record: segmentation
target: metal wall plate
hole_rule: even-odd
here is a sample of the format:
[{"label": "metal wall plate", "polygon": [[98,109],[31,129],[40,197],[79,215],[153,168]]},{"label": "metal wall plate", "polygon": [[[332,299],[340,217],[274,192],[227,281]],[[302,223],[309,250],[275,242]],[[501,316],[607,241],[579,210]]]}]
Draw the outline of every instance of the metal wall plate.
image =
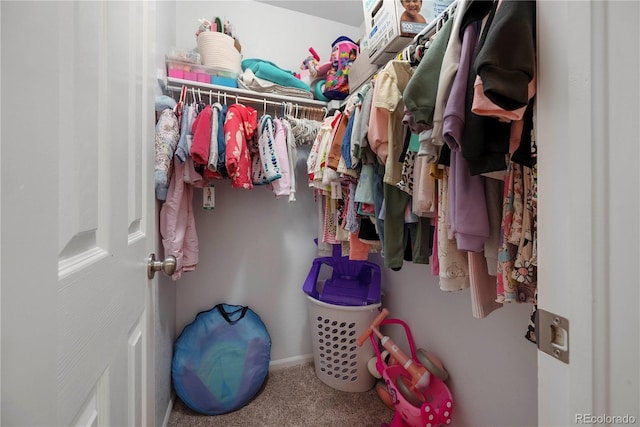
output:
[{"label": "metal wall plate", "polygon": [[563,362],[569,364],[569,320],[563,317],[541,309],[537,309],[536,326],[537,345],[539,350],[546,353]]}]

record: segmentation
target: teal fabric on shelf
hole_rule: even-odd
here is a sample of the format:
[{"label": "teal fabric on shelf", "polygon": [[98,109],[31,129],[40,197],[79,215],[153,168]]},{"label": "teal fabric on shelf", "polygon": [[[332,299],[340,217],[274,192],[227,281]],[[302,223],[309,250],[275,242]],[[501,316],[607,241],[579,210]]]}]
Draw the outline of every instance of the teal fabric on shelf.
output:
[{"label": "teal fabric on shelf", "polygon": [[259,78],[273,82],[282,86],[295,87],[307,91],[311,91],[311,87],[296,77],[292,71],[285,70],[279,67],[270,61],[254,58],[242,60],[241,65],[243,71],[248,68]]}]

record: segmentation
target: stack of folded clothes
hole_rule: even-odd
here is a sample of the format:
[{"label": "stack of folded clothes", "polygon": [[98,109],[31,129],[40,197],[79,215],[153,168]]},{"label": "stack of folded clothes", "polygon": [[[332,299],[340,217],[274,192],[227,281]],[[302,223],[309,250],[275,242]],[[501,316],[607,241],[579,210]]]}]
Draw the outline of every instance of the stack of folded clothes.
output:
[{"label": "stack of folded clothes", "polygon": [[243,60],[241,64],[243,72],[238,78],[238,86],[241,88],[261,92],[312,99],[313,95],[309,86],[295,76],[293,72],[281,68],[269,61],[254,58]]}]

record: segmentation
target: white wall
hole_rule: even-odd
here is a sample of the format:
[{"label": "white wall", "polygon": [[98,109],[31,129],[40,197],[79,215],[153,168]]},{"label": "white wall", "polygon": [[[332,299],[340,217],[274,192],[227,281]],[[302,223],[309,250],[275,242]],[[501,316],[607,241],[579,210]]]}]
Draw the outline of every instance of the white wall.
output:
[{"label": "white wall", "polygon": [[296,71],[302,62],[309,54],[308,50],[311,46],[317,51],[323,61],[328,61],[332,42],[338,37],[344,35],[356,40],[359,36],[359,28],[331,21],[249,0],[228,1],[222,0],[213,1],[179,1],[176,16],[176,31],[178,47],[191,48],[196,47],[195,33],[199,25],[198,19],[220,17],[231,22],[242,47],[243,59],[252,58],[266,59],[285,69]]},{"label": "white wall", "polygon": [[[306,303],[301,287],[316,253],[313,241],[317,230],[316,207],[304,177],[307,147],[300,150],[298,168],[298,202],[277,201],[266,187],[250,191],[233,189],[227,181],[216,183],[216,208],[212,211],[201,210],[201,191],[196,190],[194,200],[196,224],[200,241],[200,264],[195,272],[187,273],[176,285],[177,297],[176,329],[178,333],[200,312],[221,303],[248,305],[260,315],[273,339],[272,361],[285,361],[311,355],[312,350]],[[408,322],[417,344],[438,355],[444,362],[451,375],[450,386],[456,402],[455,426],[532,426],[537,424],[537,375],[536,346],[524,338],[531,307],[527,305],[509,305],[481,320],[472,318],[469,291],[446,293],[439,290],[436,278],[432,277],[429,266],[406,264],[399,272],[383,271],[383,285],[387,295],[385,303],[392,315]],[[239,35],[245,57],[258,57],[269,60],[285,68],[296,69],[311,45],[325,58],[332,42],[339,34],[358,38],[359,29],[258,3],[217,1],[213,2],[179,2],[177,7],[176,36],[179,47],[194,47],[197,18],[221,15],[230,19]]]},{"label": "white wall", "polygon": [[[211,307],[219,302],[250,305],[268,324],[273,341],[272,360],[278,360],[312,353],[311,344],[306,329],[300,329],[300,322],[307,319],[301,287],[315,253],[314,239],[316,226],[312,221],[315,217],[315,209],[310,192],[305,190],[305,154],[301,150],[297,173],[302,179],[298,186],[298,201],[276,200],[266,188],[257,188],[250,192],[231,188],[228,181],[216,185],[216,208],[213,212],[196,209],[196,220],[200,241],[200,264],[196,272],[187,274],[179,283],[177,299],[177,329],[178,333],[200,311]],[[332,42],[341,34],[357,39],[359,28],[321,19],[256,2],[243,0],[206,2],[194,1],[182,1],[177,4],[176,17],[176,42],[179,47],[191,48],[196,46],[195,32],[198,26],[198,19],[219,16],[230,20],[241,43],[244,58],[256,57],[268,60],[286,69],[295,70],[308,54],[308,48],[312,45],[323,59],[328,58]],[[196,190],[196,205],[201,202],[201,191]]]},{"label": "white wall", "polygon": [[[200,262],[196,271],[184,275],[177,285],[177,327],[179,332],[200,311],[208,309],[221,302],[250,306],[264,321],[272,338],[272,360],[279,360],[312,353],[307,322],[306,302],[301,288],[317,249],[313,241],[316,234],[315,209],[310,190],[306,190],[303,180],[298,187],[299,191],[296,202],[290,203],[285,199],[277,200],[266,187],[258,187],[250,191],[231,188],[227,180],[216,185],[215,197],[216,207],[211,211],[201,209],[202,199],[200,190],[195,190],[194,203],[200,250]],[[297,177],[305,177],[302,159],[296,170]]]},{"label": "white wall", "polygon": [[[390,310],[390,317],[400,318],[408,323],[417,347],[421,347],[440,358],[451,376],[447,383],[454,397],[455,413],[452,425],[474,427],[502,427],[537,426],[537,346],[524,338],[531,310],[531,305],[507,304],[484,319],[477,319],[472,316],[470,291],[444,292],[439,289],[437,278],[431,276],[430,267],[406,262],[399,272],[383,269],[384,306]],[[386,331],[404,350],[408,351],[401,328]]]}]

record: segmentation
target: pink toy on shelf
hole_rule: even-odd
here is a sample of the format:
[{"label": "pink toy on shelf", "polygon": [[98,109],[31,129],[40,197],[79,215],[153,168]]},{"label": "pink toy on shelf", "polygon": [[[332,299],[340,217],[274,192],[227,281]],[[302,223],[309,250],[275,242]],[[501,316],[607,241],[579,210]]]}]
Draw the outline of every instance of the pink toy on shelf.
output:
[{"label": "pink toy on shelf", "polygon": [[320,64],[320,57],[317,53],[313,47],[311,47],[308,49],[311,55],[304,59],[300,67],[301,70],[309,70],[310,76],[314,78],[321,77],[326,75],[330,67],[330,62]]},{"label": "pink toy on shelf", "polygon": [[317,76],[316,66],[319,64],[320,58],[316,51],[310,46],[309,51],[311,55],[304,59],[300,67],[301,71],[302,70],[308,69],[310,73],[313,77]]},{"label": "pink toy on shelf", "polygon": [[[355,343],[361,347],[368,338],[376,353],[376,368],[384,379],[389,397],[395,408],[395,413],[390,427],[415,427],[419,426],[434,427],[451,424],[454,406],[452,395],[444,382],[448,378],[448,374],[439,360],[434,356],[421,349],[416,350],[412,335],[406,323],[399,319],[386,319],[390,312],[385,308]],[[382,334],[379,330],[379,326],[396,324],[403,327],[410,349],[411,357],[407,356],[389,337]],[[395,360],[397,364],[386,364],[381,354],[377,339]]]}]

